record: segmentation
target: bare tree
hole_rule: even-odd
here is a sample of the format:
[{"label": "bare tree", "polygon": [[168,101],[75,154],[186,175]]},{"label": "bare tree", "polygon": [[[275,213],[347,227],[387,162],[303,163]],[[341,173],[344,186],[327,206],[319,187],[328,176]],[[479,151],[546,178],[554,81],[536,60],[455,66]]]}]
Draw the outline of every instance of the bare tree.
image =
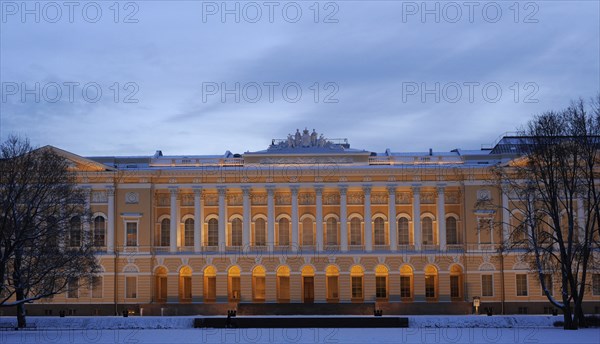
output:
[{"label": "bare tree", "polygon": [[79,283],[91,279],[98,270],[99,266],[94,254],[91,235],[83,230],[83,225],[90,217],[85,205],[84,192],[76,186],[75,172],[68,161],[54,152],[51,147],[33,149],[27,140],[12,136],[0,146],[0,222],[0,306],[17,307],[18,327],[26,327],[25,304],[79,287]]},{"label": "bare tree", "polygon": [[[533,118],[513,141],[514,149],[522,156],[494,169],[497,184],[510,197],[509,208],[511,216],[508,250],[523,251],[525,260],[529,262],[532,270],[537,274],[544,293],[552,305],[564,311],[564,329],[575,329],[586,324],[582,307],[585,290],[590,287],[586,280],[588,269],[598,257],[598,229],[600,225],[600,191],[597,184],[600,136],[600,118],[596,109],[589,113],[584,102],[580,100],[561,112],[547,112]],[[559,276],[561,292],[558,298],[553,295],[551,276]]]}]

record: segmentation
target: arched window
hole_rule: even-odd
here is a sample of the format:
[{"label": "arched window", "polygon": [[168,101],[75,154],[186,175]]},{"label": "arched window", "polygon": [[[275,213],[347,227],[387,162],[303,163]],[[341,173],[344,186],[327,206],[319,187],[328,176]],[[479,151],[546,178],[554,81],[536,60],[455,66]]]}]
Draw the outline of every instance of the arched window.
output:
[{"label": "arched window", "polygon": [[421,221],[422,238],[424,246],[425,245],[433,245],[434,243],[433,228],[433,223],[431,218],[429,217],[423,217]]},{"label": "arched window", "polygon": [[233,246],[242,246],[242,233],[243,229],[242,226],[242,222],[243,221],[238,218],[234,218],[231,222],[231,236],[230,245]]},{"label": "arched window", "polygon": [[204,269],[204,296],[205,302],[214,302],[216,299],[216,270],[214,266],[209,266]]},{"label": "arched window", "polygon": [[207,246],[218,246],[218,239],[219,241],[218,234],[218,220],[214,218],[213,218],[208,221]]},{"label": "arched window", "polygon": [[257,246],[265,246],[266,244],[266,223],[264,219],[262,218],[257,218],[255,221],[254,241],[254,245]]},{"label": "arched window", "polygon": [[237,302],[240,300],[241,292],[240,272],[240,268],[236,266],[232,266],[228,271],[228,284],[229,288],[228,293],[230,303],[231,302]]},{"label": "arched window", "polygon": [[387,291],[388,289],[387,283],[388,279],[388,269],[383,265],[378,265],[375,270],[375,274],[376,298],[382,300],[387,299],[388,295]]},{"label": "arched window", "polygon": [[450,296],[453,301],[460,301],[462,298],[462,268],[458,265],[453,265],[450,270]]},{"label": "arched window", "polygon": [[326,282],[327,298],[327,302],[339,302],[339,272],[338,268],[330,264],[326,269]]},{"label": "arched window", "polygon": [[262,266],[258,266],[253,269],[252,275],[253,281],[253,300],[256,302],[265,302],[266,276],[266,269]]},{"label": "arched window", "polygon": [[309,246],[314,245],[313,220],[307,217],[302,222],[302,245],[305,246]]},{"label": "arched window", "polygon": [[398,219],[398,243],[401,245],[409,245],[410,241],[409,232],[409,222],[407,218],[403,217],[402,217]]},{"label": "arched window", "polygon": [[167,275],[167,269],[161,266],[155,270],[156,286],[155,284],[156,298],[157,302],[166,302],[168,293]]},{"label": "arched window", "polygon": [[355,217],[351,219],[350,224],[350,245],[362,245],[362,236],[361,225],[361,221],[359,218]]},{"label": "arched window", "polygon": [[407,265],[403,265],[400,270],[400,296],[403,301],[412,301],[413,277],[413,271],[411,267]]},{"label": "arched window", "polygon": [[72,247],[77,247],[81,246],[81,230],[82,232],[81,224],[81,220],[79,216],[76,216],[71,218],[70,222],[69,241],[69,246]]},{"label": "arched window", "polygon": [[352,301],[363,301],[363,277],[364,273],[362,267],[357,265],[353,265],[350,272],[351,278],[351,295]]},{"label": "arched window", "polygon": [[386,245],[386,241],[385,228],[384,219],[380,217],[376,217],[374,221],[374,244],[377,245]]},{"label": "arched window", "polygon": [[278,245],[283,246],[288,246],[290,242],[289,239],[290,224],[288,219],[286,218],[282,218],[279,220],[278,239]]},{"label": "arched window", "polygon": [[331,217],[329,218],[328,218],[326,223],[327,227],[326,234],[326,239],[327,245],[338,245],[338,226],[337,221],[335,218]]},{"label": "arched window", "polygon": [[446,238],[447,244],[452,245],[458,244],[457,222],[455,217],[449,217],[447,218],[446,219]]},{"label": "arched window", "polygon": [[104,217],[102,216],[96,216],[94,219],[94,246],[98,247],[102,247],[106,246],[105,236],[106,230],[106,222]]},{"label": "arched window", "polygon": [[179,297],[181,302],[191,302],[192,296],[192,271],[190,267],[185,266],[180,269],[179,278]]},{"label": "arched window", "polygon": [[160,246],[169,246],[170,244],[170,219],[166,218],[161,221],[160,230]]},{"label": "arched window", "polygon": [[433,265],[428,265],[425,269],[425,296],[428,301],[435,301],[437,298],[437,281],[438,277],[437,270]]},{"label": "arched window", "polygon": [[286,303],[290,301],[290,271],[289,267],[285,266],[280,266],[277,270],[277,294],[278,302],[282,303]]},{"label": "arched window", "polygon": [[185,220],[184,225],[184,246],[194,246],[194,219],[190,218],[189,218]]}]

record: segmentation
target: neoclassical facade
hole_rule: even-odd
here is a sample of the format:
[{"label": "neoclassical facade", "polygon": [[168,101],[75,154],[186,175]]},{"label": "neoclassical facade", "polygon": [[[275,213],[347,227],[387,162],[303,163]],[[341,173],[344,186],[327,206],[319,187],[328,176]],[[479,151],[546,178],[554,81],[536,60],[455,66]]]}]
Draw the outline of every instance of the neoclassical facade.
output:
[{"label": "neoclassical facade", "polygon": [[[223,314],[225,310],[251,304],[257,312],[263,307],[283,304],[310,307],[319,304],[336,304],[348,311],[369,303],[390,313],[471,313],[473,297],[480,297],[482,307],[493,307],[495,313],[551,313],[551,308],[541,290],[537,275],[531,274],[518,249],[501,253],[497,247],[509,240],[509,198],[489,182],[489,167],[517,157],[505,149],[507,137],[494,146],[477,150],[454,150],[450,152],[398,153],[389,150],[379,153],[351,148],[346,139],[329,139],[305,129],[280,140],[273,139],[267,150],[216,156],[167,156],[158,151],[152,156],[83,157],[56,149],[74,164],[81,187],[88,191],[87,205],[93,214],[91,221],[73,219],[71,232],[87,231],[93,236],[103,271],[90,284],[29,307],[31,314],[51,314],[61,307],[72,314],[111,314],[126,309],[147,314]],[[593,271],[588,310],[598,312],[600,304],[600,271]],[[558,279],[553,285],[553,293],[561,293]],[[479,207],[482,201],[496,206]]]}]

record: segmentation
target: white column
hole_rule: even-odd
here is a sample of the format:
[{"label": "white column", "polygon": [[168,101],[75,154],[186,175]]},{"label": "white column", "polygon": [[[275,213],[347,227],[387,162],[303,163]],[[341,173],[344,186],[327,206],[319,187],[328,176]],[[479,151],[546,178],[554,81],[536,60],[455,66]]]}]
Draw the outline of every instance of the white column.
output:
[{"label": "white column", "polygon": [[250,224],[251,220],[250,197],[250,187],[246,186],[242,186],[243,198],[243,227],[242,240],[243,250],[248,250],[250,246]]},{"label": "white column", "polygon": [[371,187],[372,186],[368,185],[363,186],[364,198],[364,238],[365,250],[368,252],[372,251],[372,229],[371,208],[371,201],[370,197],[371,193]]},{"label": "white column", "polygon": [[420,212],[421,214],[420,205],[420,185],[413,185],[412,189],[413,191],[413,230],[415,250],[421,250],[422,240],[421,230],[420,225]]},{"label": "white column", "polygon": [[115,243],[115,203],[114,201],[115,191],[114,187],[108,187],[107,190],[108,203],[107,226],[107,253],[114,253]]},{"label": "white column", "polygon": [[194,187],[194,252],[201,252],[202,242],[202,232],[201,230],[203,222],[202,207],[202,203],[201,205],[202,199],[201,197],[202,193],[202,187]]},{"label": "white column", "polygon": [[445,210],[445,188],[442,184],[437,189],[438,197],[437,208],[438,217],[437,215],[438,221],[438,230],[440,250],[445,252],[447,243],[446,238],[446,233]]},{"label": "white column", "polygon": [[267,248],[269,252],[273,252],[274,242],[274,229],[275,219],[274,196],[274,188],[271,186],[267,186],[267,206],[268,210],[267,217]]},{"label": "white column", "polygon": [[579,196],[577,199],[577,228],[575,228],[575,232],[573,235],[577,235],[578,240],[581,244],[584,240],[584,231],[586,224],[583,199]]},{"label": "white column", "polygon": [[292,251],[296,252],[299,247],[299,241],[298,220],[299,222],[298,215],[298,186],[291,186],[292,200],[291,199],[292,206],[292,212],[291,216],[292,234],[291,243]]},{"label": "white column", "polygon": [[85,196],[84,203],[85,215],[83,219],[83,229],[85,237],[90,238],[91,243],[94,244],[94,233],[90,231],[90,224],[93,220],[93,215],[91,212],[91,205],[90,207],[91,199],[91,187],[87,186],[83,188],[84,196]]},{"label": "white column", "polygon": [[226,245],[226,229],[227,219],[226,206],[227,208],[226,201],[226,188],[221,186],[222,187],[218,187],[219,218],[218,229],[219,241],[218,239],[219,247],[219,251],[224,253]]},{"label": "white column", "polygon": [[178,191],[177,187],[169,187],[170,193],[170,252],[177,252],[177,226],[179,222],[177,215],[177,197]]},{"label": "white column", "polygon": [[506,190],[502,190],[502,234],[504,246],[509,244],[510,237],[510,233],[509,228],[510,222],[509,201],[508,196]]},{"label": "white column", "polygon": [[316,251],[321,252],[323,249],[323,230],[322,197],[322,186],[318,185],[319,186],[315,186],[316,200]]},{"label": "white column", "polygon": [[396,193],[396,187],[392,185],[388,185],[388,219],[389,235],[390,251],[396,251],[398,244],[397,238],[396,205],[395,197]]},{"label": "white column", "polygon": [[347,211],[347,186],[343,185],[339,185],[340,201],[340,243],[341,251],[344,252],[348,251],[348,234]]}]

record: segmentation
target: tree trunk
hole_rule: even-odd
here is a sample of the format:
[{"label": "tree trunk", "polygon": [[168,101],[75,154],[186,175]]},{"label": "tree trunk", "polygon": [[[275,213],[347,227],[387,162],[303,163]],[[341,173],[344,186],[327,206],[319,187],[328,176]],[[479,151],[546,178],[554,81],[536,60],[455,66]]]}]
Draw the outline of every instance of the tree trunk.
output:
[{"label": "tree trunk", "polygon": [[[21,303],[17,304],[17,320],[18,328],[26,328],[26,324],[25,303]],[[16,290],[16,300],[19,301],[24,299],[24,294],[23,290],[19,288],[19,289]]]},{"label": "tree trunk", "polygon": [[566,330],[576,330],[578,329],[577,324],[573,320],[571,307],[570,302],[566,302],[564,303],[563,312],[563,318],[564,324],[563,328]]},{"label": "tree trunk", "polygon": [[587,326],[584,312],[583,311],[583,305],[582,300],[575,303],[575,311],[578,317],[578,326],[581,328],[586,328]]}]

